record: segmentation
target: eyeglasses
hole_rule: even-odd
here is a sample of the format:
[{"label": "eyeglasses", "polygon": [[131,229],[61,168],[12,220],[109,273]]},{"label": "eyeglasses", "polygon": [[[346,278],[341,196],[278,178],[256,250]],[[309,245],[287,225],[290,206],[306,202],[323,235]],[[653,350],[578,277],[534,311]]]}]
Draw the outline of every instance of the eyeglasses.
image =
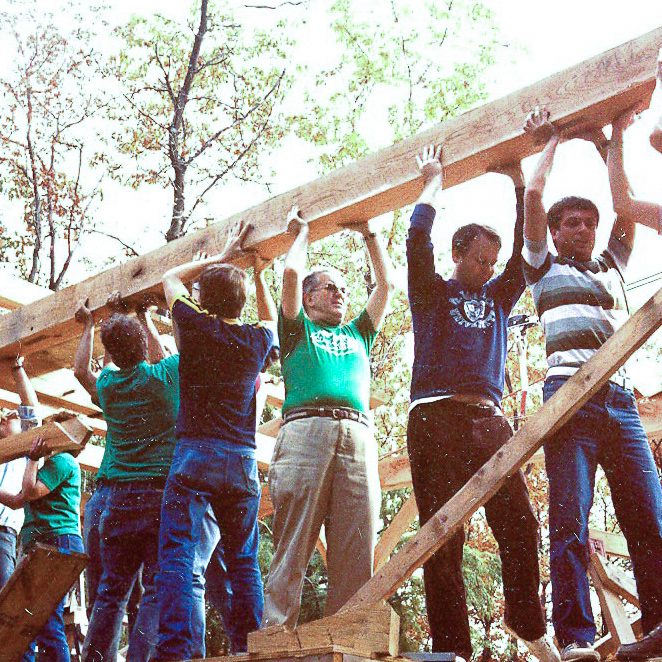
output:
[{"label": "eyeglasses", "polygon": [[333,282],[329,282],[324,285],[319,287],[313,288],[312,291],[316,291],[325,290],[331,293],[336,294],[341,294],[344,298],[347,294],[347,289],[344,285],[339,287]]}]

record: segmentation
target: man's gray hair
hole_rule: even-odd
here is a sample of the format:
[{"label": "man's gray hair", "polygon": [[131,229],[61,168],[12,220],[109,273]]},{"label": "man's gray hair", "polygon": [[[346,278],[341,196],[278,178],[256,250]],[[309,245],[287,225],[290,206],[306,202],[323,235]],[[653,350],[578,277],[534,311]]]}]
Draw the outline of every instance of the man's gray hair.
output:
[{"label": "man's gray hair", "polygon": [[315,289],[319,283],[319,276],[322,274],[326,274],[339,279],[343,282],[345,281],[343,274],[338,270],[332,267],[316,267],[307,274],[302,283],[302,291],[304,295]]}]

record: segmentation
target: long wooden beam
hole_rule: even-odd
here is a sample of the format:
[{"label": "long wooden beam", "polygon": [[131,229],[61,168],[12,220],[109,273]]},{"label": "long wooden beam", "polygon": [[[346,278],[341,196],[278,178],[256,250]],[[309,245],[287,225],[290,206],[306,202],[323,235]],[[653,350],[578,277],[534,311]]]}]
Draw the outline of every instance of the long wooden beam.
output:
[{"label": "long wooden beam", "polygon": [[454,497],[443,506],[397,554],[344,605],[342,609],[375,603],[390,596],[468,520],[475,511],[483,505],[496,493],[508,476],[517,472],[545,441],[551,435],[570,419],[608,380],[611,375],[662,325],[662,288],[649,301],[645,303],[561,389],[476,473]]},{"label": "long wooden beam", "polygon": [[74,308],[80,299],[88,297],[92,311],[102,310],[110,291],[118,290],[127,297],[161,293],[160,277],[166,269],[190,260],[200,249],[212,255],[223,248],[229,228],[242,220],[255,226],[246,244],[266,256],[283,255],[292,241],[285,228],[286,213],[296,203],[310,222],[311,238],[315,240],[340,231],[343,223],[368,219],[409,204],[417,198],[424,184],[413,158],[422,146],[434,142],[444,145],[445,186],[452,186],[476,177],[501,164],[521,159],[539,150],[530,137],[522,133],[524,114],[538,105],[546,105],[562,130],[571,131],[580,125],[606,126],[619,113],[638,102],[647,103],[654,86],[657,54],[662,38],[662,27],[503,98],[470,111],[336,171],[325,177],[299,187],[213,225],[24,307],[0,318],[0,357],[8,357],[20,350],[27,356],[80,335],[80,329],[73,319]]},{"label": "long wooden beam", "polygon": [[30,450],[35,439],[39,437],[43,438],[47,449],[51,452],[58,452],[79,450],[86,444],[92,433],[91,429],[75,416],[60,422],[47,422],[43,425],[3,439],[0,445],[0,464],[5,463],[17,458],[25,456]]}]

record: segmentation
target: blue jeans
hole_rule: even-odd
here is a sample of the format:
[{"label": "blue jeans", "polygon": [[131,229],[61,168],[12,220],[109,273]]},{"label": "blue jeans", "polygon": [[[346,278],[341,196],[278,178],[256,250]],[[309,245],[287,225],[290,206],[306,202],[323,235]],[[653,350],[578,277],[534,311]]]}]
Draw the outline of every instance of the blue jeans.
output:
[{"label": "blue jeans", "polygon": [[5,585],[13,573],[16,565],[16,550],[17,534],[9,527],[0,527],[0,589]]},{"label": "blue jeans", "polygon": [[192,615],[194,604],[192,580],[196,551],[200,543],[205,512],[210,504],[219,525],[233,598],[230,613],[231,646],[234,652],[246,651],[247,633],[260,627],[263,608],[263,586],[257,559],[258,541],[257,515],[260,491],[256,461],[252,450],[218,440],[180,439],[176,448],[164,495],[159,550],[160,570],[157,583],[160,609],[158,660],[190,660],[193,640]]},{"label": "blue jeans", "polygon": [[[23,657],[23,662],[34,662],[38,647],[40,659],[50,662],[70,662],[70,653],[65,631],[65,626],[63,618],[66,595],[56,608],[45,625],[32,643]],[[57,547],[60,552],[84,552],[83,542],[81,536],[74,534],[63,534],[65,535],[41,536],[36,542]]]},{"label": "blue jeans", "polygon": [[102,573],[83,651],[83,659],[91,661],[115,659],[117,652],[117,635],[138,570],[143,566],[143,581],[145,590],[135,624],[130,634],[128,659],[137,662],[147,661],[155,648],[158,623],[158,610],[154,583],[158,560],[158,534],[163,490],[150,480],[113,483],[100,523]]},{"label": "blue jeans", "polygon": [[[550,563],[552,586],[554,631],[562,647],[574,641],[593,642],[596,632],[590,601],[587,575],[589,514],[593,499],[597,463],[602,466],[607,477],[618,522],[628,543],[641,605],[643,631],[647,633],[662,621],[662,493],[659,477],[647,438],[641,423],[633,392],[609,382],[562,428],[544,444],[546,469],[549,481]],[[553,377],[546,380],[543,393],[545,402],[565,383],[567,377]]]},{"label": "blue jeans", "polygon": [[208,507],[203,518],[200,542],[196,550],[193,572],[193,601],[192,624],[193,633],[192,658],[204,658],[206,653],[205,642],[206,621],[205,598],[219,612],[225,633],[232,640],[230,610],[232,591],[227,573],[222,546],[220,542],[220,531],[211,507]]}]

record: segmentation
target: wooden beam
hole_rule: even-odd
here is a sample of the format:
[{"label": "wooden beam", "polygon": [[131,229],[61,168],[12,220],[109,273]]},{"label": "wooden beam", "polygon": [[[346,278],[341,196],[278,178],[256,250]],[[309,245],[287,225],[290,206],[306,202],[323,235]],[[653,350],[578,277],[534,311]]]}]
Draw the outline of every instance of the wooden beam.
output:
[{"label": "wooden beam", "polygon": [[[608,634],[597,641],[594,645],[594,649],[601,655],[601,659],[611,659],[608,656],[616,652],[618,646],[609,632]],[[638,618],[630,624],[636,637],[639,638],[643,635],[641,624],[641,619]]]},{"label": "wooden beam", "polygon": [[662,288],[630,318],[575,375],[570,378],[566,383],[465,485],[460,491],[437,512],[403,548],[350,599],[342,609],[375,603],[392,595],[433,553],[447,542],[454,532],[497,492],[507,477],[512,475],[530,458],[546,439],[562,426],[607,382],[610,377],[662,324]]},{"label": "wooden beam", "polygon": [[601,541],[604,545],[605,551],[608,555],[618,556],[624,558],[628,558],[630,557],[626,539],[622,534],[613,533],[591,528],[589,531],[589,537],[593,539]]},{"label": "wooden beam", "polygon": [[640,607],[637,588],[634,579],[630,577],[621,569],[603,559],[599,554],[592,553],[591,558],[591,563],[594,571],[604,588],[638,608]]},{"label": "wooden beam", "polygon": [[399,618],[393,609],[384,601],[378,604],[354,609],[301,625],[294,629],[278,626],[268,627],[248,634],[248,650],[249,654],[279,653],[304,649],[335,645],[353,649],[357,654],[369,657],[381,654],[394,656],[398,655]]},{"label": "wooden beam", "polygon": [[11,310],[14,310],[24,305],[29,304],[53,294],[52,290],[38,286],[14,275],[5,269],[0,269],[0,307]]},{"label": "wooden beam", "polygon": [[48,422],[43,425],[3,439],[0,445],[0,464],[5,463],[17,458],[25,456],[30,450],[35,439],[40,436],[45,440],[47,449],[53,453],[80,450],[87,442],[92,433],[91,429],[75,416],[67,420],[59,422]]},{"label": "wooden beam", "polygon": [[592,553],[590,559],[589,572],[600,601],[603,618],[615,644],[619,645],[634,642],[636,639],[631,625],[620,598],[603,583],[602,578],[606,573],[599,555]]},{"label": "wooden beam", "polygon": [[200,249],[212,254],[222,251],[229,229],[241,220],[255,226],[246,243],[248,247],[270,257],[284,254],[292,241],[286,230],[286,213],[296,203],[310,223],[312,240],[338,232],[346,222],[365,220],[412,203],[419,195],[424,183],[413,157],[424,146],[432,142],[444,145],[445,186],[449,187],[479,176],[495,166],[524,158],[540,149],[522,129],[525,113],[539,105],[548,105],[553,120],[566,132],[585,124],[604,126],[624,110],[638,102],[647,103],[654,86],[658,47],[662,40],[662,27],[554,75],[508,96],[456,117],[334,172],[323,178],[296,188],[216,224],[187,236],[4,316],[0,320],[0,357],[10,357],[19,350],[28,355],[79,336],[81,329],[73,320],[74,309],[80,299],[88,298],[92,311],[103,311],[109,292],[119,290],[128,298],[149,294],[161,296],[161,276],[167,269],[190,260]]},{"label": "wooden beam", "polygon": [[63,553],[53,547],[37,544],[33,550],[19,562],[8,582],[0,591],[0,641],[2,645],[1,659],[5,662],[20,662],[30,643],[44,626],[54,609],[75,582],[86,565],[88,558],[85,554],[71,552]]},{"label": "wooden beam", "polygon": [[407,531],[418,515],[417,505],[415,499],[414,494],[411,494],[401,507],[386,530],[382,532],[375,548],[374,557],[374,569],[377,571],[382,568],[395,548],[401,540],[403,535]]}]

